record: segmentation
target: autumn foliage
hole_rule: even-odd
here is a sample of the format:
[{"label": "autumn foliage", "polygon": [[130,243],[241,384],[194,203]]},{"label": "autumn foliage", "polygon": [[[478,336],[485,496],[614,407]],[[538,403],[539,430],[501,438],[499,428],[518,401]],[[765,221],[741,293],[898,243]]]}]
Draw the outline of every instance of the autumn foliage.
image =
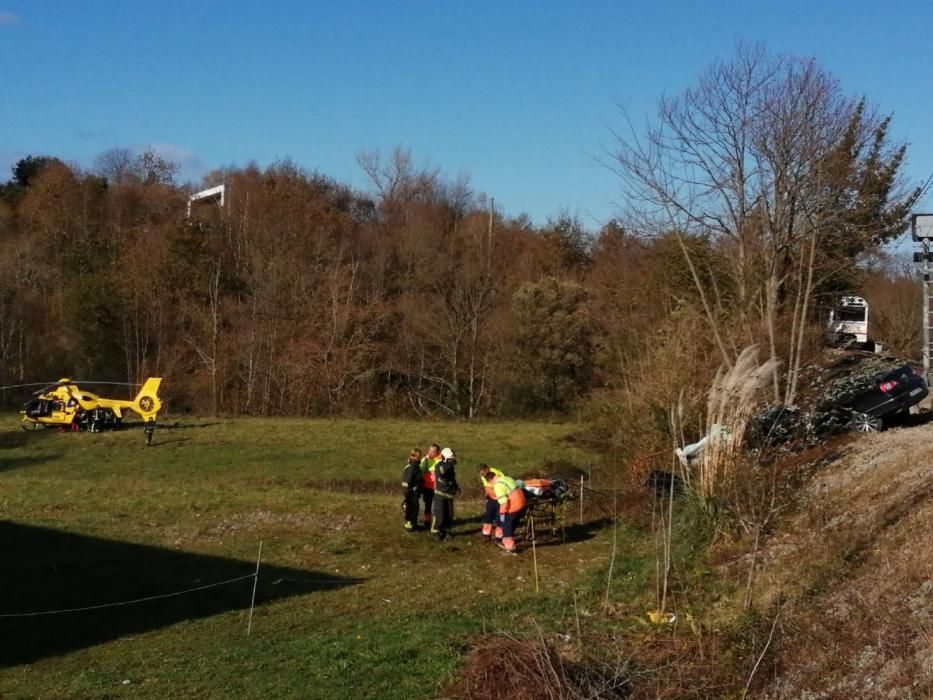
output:
[{"label": "autumn foliage", "polygon": [[102,153],[89,173],[47,155],[22,159],[0,195],[0,385],[69,376],[137,382],[148,375],[162,375],[172,410],[258,415],[430,415],[464,417],[589,412],[595,438],[624,452],[637,434],[667,445],[671,405],[687,406],[687,423],[701,428],[703,397],[718,367],[734,364],[743,347],[757,344],[778,369],[764,399],[792,404],[800,370],[819,338],[818,326],[832,292],[860,292],[867,278],[883,303],[877,322],[898,335],[897,346],[909,345],[912,317],[900,301],[915,282],[867,270],[864,260],[902,231],[918,191],[901,185],[904,145],[889,143],[888,122],[859,100],[843,96],[836,81],[812,61],[771,56],[757,47],[740,47],[733,61],[713,64],[683,96],[662,99],[644,134],[622,132],[606,163],[617,172],[631,211],[594,233],[565,212],[538,226],[524,216],[506,217],[464,177],[449,179],[436,167],[416,164],[409,150],[361,154],[357,160],[370,185],[361,192],[289,161],[211,172],[199,186],[226,185],[225,203],[201,202],[186,216],[186,199],[196,187],[177,184],[177,167],[150,150],[137,156],[121,148]]}]

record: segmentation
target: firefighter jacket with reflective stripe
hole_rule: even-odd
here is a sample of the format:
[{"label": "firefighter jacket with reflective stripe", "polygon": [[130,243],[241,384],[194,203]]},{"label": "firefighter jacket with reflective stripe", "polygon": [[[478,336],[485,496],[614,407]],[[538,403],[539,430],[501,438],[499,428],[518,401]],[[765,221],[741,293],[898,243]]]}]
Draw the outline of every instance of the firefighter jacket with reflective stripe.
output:
[{"label": "firefighter jacket with reflective stripe", "polygon": [[434,466],[435,486],[435,495],[447,498],[453,498],[460,490],[457,483],[455,470],[456,460],[452,459],[450,460],[441,460]]},{"label": "firefighter jacket with reflective stripe", "polygon": [[500,508],[500,514],[504,514],[515,513],[525,508],[526,504],[524,493],[513,478],[504,475],[495,477],[492,481],[495,497],[499,504]]},{"label": "firefighter jacket with reflective stripe", "polygon": [[492,500],[496,500],[497,498],[494,491],[492,483],[492,478],[504,476],[504,474],[501,470],[491,467],[490,470],[493,476],[488,479],[482,475],[480,476],[483,487],[487,497]]},{"label": "firefighter jacket with reflective stripe", "polygon": [[402,486],[409,490],[415,490],[421,485],[422,477],[420,466],[418,460],[412,460],[407,463],[403,471],[401,482]]}]

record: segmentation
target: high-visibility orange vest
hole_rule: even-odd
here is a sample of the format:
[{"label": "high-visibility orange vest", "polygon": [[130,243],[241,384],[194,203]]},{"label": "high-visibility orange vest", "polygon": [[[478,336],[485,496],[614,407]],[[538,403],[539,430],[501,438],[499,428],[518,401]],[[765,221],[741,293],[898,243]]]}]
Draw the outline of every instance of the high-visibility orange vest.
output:
[{"label": "high-visibility orange vest", "polygon": [[493,477],[492,482],[496,499],[500,506],[500,514],[516,513],[526,507],[526,499],[523,491],[514,479],[504,475]]}]

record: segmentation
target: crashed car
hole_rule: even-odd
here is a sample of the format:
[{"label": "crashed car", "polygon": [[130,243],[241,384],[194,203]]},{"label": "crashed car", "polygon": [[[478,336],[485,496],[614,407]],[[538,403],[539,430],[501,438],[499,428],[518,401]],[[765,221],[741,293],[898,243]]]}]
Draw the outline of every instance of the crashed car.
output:
[{"label": "crashed car", "polygon": [[928,395],[929,389],[921,372],[905,359],[859,351],[828,350],[821,358],[804,369],[801,376],[801,388],[796,406],[768,405],[753,417],[747,428],[746,439],[751,446],[758,448],[782,445],[815,445],[836,434],[849,431],[862,432],[878,432],[898,422]]},{"label": "crashed car", "polygon": [[911,365],[906,364],[899,368],[876,377],[874,386],[853,398],[848,406],[853,413],[848,427],[859,432],[876,432],[884,428],[886,422],[907,412],[909,408],[919,403],[928,395],[928,387],[924,378],[915,373]]},{"label": "crashed car", "polygon": [[929,391],[925,379],[908,363],[896,358],[853,354],[845,357],[829,370],[832,378],[810,416],[811,430],[817,434],[827,434],[847,429],[859,432],[877,432],[888,426],[927,396]]}]

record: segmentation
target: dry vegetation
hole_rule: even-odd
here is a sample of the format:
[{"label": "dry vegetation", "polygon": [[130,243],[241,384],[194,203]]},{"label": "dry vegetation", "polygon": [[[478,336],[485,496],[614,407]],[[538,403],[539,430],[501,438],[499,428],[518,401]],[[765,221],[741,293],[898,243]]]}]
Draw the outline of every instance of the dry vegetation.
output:
[{"label": "dry vegetation", "polygon": [[798,512],[782,521],[761,552],[753,603],[770,617],[782,610],[771,656],[759,679],[758,696],[772,698],[923,698],[933,692],[933,556],[929,536],[933,529],[933,478],[928,459],[933,442],[933,426],[922,426],[869,436],[841,447],[834,459],[815,468],[803,488]]},{"label": "dry vegetation", "polygon": [[560,649],[542,638],[532,641],[522,641],[506,636],[482,639],[467,657],[455,684],[444,693],[446,698],[461,700],[484,700],[492,696],[504,700],[589,700],[597,698],[622,700],[631,696],[629,671],[625,657],[619,657],[613,662],[597,659],[586,659],[565,649]]}]

